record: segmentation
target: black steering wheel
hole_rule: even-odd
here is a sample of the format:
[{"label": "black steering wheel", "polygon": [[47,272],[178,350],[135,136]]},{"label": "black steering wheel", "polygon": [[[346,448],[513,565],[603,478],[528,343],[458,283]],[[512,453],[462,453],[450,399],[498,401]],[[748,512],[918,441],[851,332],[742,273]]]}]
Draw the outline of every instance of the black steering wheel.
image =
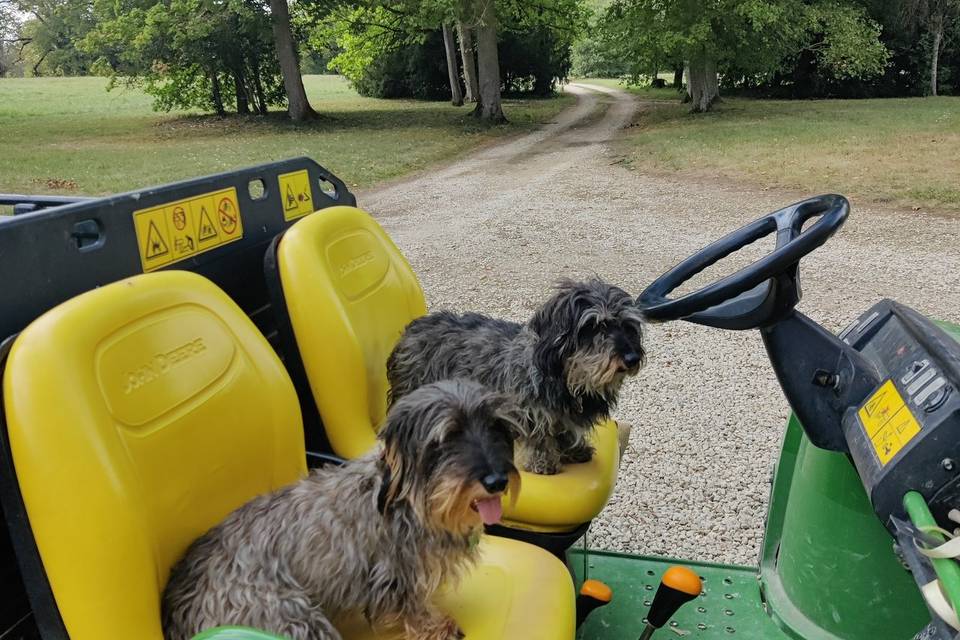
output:
[{"label": "black steering wheel", "polygon": [[[745,329],[761,327],[777,321],[798,303],[801,295],[798,268],[799,260],[823,244],[842,226],[849,212],[849,203],[842,195],[820,195],[794,204],[756,220],[705,247],[658,278],[644,290],[636,302],[651,322],[682,319],[699,324],[730,329]],[[693,292],[674,299],[666,296],[695,275],[733,253],[773,232],[777,234],[775,248],[771,253],[736,272]],[[821,218],[801,233],[804,222],[816,216]]]}]

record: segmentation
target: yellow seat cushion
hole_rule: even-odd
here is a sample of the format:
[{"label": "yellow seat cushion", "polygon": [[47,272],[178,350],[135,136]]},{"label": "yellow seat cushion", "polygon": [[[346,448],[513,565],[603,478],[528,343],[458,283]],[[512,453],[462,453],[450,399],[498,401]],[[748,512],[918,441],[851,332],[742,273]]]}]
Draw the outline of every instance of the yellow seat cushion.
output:
[{"label": "yellow seat cushion", "polygon": [[[573,640],[575,632],[575,596],[570,574],[562,563],[546,551],[518,541],[486,535],[481,540],[481,562],[466,574],[455,588],[441,590],[436,604],[455,619],[470,640]],[[404,635],[398,631],[386,630],[375,633],[358,617],[337,625],[346,640],[400,640]]]},{"label": "yellow seat cushion", "polygon": [[12,347],[3,377],[4,407],[15,470],[34,538],[61,617],[72,640],[119,638],[162,640],[159,603],[170,570],[191,542],[249,499],[297,480],[306,473],[302,427],[295,390],[279,359],[246,315],[216,285],[193,273],[171,271],[133,277],[83,294],[45,313],[22,332]]},{"label": "yellow seat cushion", "polygon": [[[387,392],[386,361],[407,324],[427,312],[422,290],[412,268],[379,224],[369,215],[355,207],[330,207],[300,220],[287,231],[278,246],[277,261],[287,309],[313,396],[322,418],[327,438],[336,454],[348,459],[360,456],[373,445],[377,428],[385,417]],[[615,425],[611,422],[600,427],[594,437],[597,454],[591,462],[567,467],[562,473],[546,477],[522,472],[520,497],[515,507],[505,503],[504,517],[512,526],[545,531],[567,531],[594,518],[602,510],[613,491],[619,460]]]},{"label": "yellow seat cushion", "polygon": [[590,439],[595,448],[595,454],[589,462],[566,465],[560,474],[548,476],[521,472],[521,490],[516,504],[511,506],[508,499],[503,499],[504,526],[537,531],[552,532],[568,531],[598,515],[612,495],[619,469],[619,452],[618,431],[616,421],[608,420],[597,426]]}]

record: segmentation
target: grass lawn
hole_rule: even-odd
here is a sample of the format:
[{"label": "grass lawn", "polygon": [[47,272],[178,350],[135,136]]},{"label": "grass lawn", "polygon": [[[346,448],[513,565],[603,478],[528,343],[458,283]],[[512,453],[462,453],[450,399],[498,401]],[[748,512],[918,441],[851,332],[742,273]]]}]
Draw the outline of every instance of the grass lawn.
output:
[{"label": "grass lawn", "polygon": [[[676,174],[691,180],[716,179],[746,180],[764,188],[783,188],[811,193],[838,192],[862,200],[887,203],[906,208],[919,207],[960,211],[960,97],[855,100],[784,101],[725,98],[713,113],[689,115],[687,106],[676,102],[644,104],[634,126],[624,132],[622,150],[629,164],[640,170]],[[647,100],[659,100],[672,90],[630,89]],[[618,80],[598,81],[616,87]]]},{"label": "grass lawn", "polygon": [[506,100],[503,107],[512,124],[499,127],[481,127],[469,115],[470,107],[454,108],[447,103],[363,98],[357,95],[342,78],[334,76],[306,76],[304,81],[313,106],[326,117],[316,123],[297,125],[278,117],[217,117],[194,114],[164,114],[151,111],[151,98],[137,90],[121,89],[105,92],[106,80],[98,78],[0,79],[0,192],[12,192],[97,195],[128,190],[305,154],[323,164],[351,186],[365,187],[395,176],[425,168],[495,138],[537,127],[574,101],[570,95],[551,99]]}]

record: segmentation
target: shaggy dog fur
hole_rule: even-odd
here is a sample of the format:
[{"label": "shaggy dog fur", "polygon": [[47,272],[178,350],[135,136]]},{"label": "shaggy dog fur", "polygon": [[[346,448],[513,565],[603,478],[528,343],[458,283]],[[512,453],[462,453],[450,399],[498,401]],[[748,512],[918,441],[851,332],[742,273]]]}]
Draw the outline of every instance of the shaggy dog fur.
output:
[{"label": "shaggy dog fur", "polygon": [[521,428],[517,443],[517,462],[526,470],[541,474],[556,474],[564,464],[588,461],[594,452],[586,438],[594,426],[608,415],[615,405],[625,376],[636,374],[645,361],[642,340],[642,315],[629,295],[617,287],[596,279],[585,282],[561,281],[555,293],[525,325],[471,313],[459,315],[448,312],[432,313],[410,323],[388,360],[387,369],[392,403],[399,400],[421,385],[449,377],[469,377],[512,396],[521,411]]},{"label": "shaggy dog fur", "polygon": [[515,498],[520,480],[512,461],[516,417],[503,397],[471,381],[445,381],[420,388],[393,406],[379,435],[383,446],[340,467],[318,469],[297,483],[250,501],[194,543],[173,570],[163,597],[163,624],[166,640],[186,640],[202,630],[220,625],[250,626],[297,640],[332,640],[341,638],[331,621],[360,613],[375,627],[404,627],[407,639],[444,640],[462,637],[455,622],[432,606],[430,598],[443,581],[455,580],[476,558],[475,542],[484,524],[497,521],[501,514],[500,500],[507,490]]}]

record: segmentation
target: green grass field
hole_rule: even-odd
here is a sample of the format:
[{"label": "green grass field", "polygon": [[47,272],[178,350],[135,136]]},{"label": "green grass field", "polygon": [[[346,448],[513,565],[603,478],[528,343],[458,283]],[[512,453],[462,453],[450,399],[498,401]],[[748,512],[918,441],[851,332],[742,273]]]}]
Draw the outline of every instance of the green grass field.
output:
[{"label": "green grass field", "polygon": [[[677,101],[660,102],[670,90],[630,89],[646,101],[633,126],[623,135],[621,149],[629,164],[639,170],[671,174],[690,180],[729,179],[743,181],[765,188],[781,188],[812,193],[837,192],[866,201],[889,203],[899,207],[960,211],[960,97],[851,100],[784,101],[725,98],[711,114],[693,115]],[[599,81],[617,87],[618,80]]]},{"label": "green grass field", "polygon": [[505,100],[504,109],[512,124],[500,127],[481,127],[469,115],[470,107],[454,108],[447,103],[362,98],[337,76],[306,76],[305,83],[313,106],[326,117],[317,122],[298,126],[279,117],[226,117],[158,113],[151,111],[151,97],[131,88],[105,92],[106,80],[97,78],[0,79],[0,191],[39,194],[108,194],[300,155],[313,157],[352,186],[365,187],[402,174],[423,169],[493,139],[530,129],[548,121],[574,99],[570,96],[537,100]]}]

